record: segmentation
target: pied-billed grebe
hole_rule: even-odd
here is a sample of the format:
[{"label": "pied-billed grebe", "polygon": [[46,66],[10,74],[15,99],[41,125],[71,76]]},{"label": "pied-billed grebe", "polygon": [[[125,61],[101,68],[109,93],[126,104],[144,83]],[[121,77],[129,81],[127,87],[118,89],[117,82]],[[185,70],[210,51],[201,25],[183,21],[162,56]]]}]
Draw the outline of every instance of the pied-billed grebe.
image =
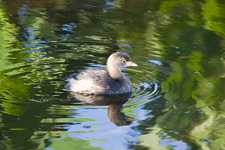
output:
[{"label": "pied-billed grebe", "polygon": [[136,66],[138,65],[133,62],[132,62],[130,57],[126,54],[121,52],[118,52],[111,54],[107,60],[107,69],[105,68],[97,68],[97,67],[85,69],[77,73],[70,79],[69,84],[69,88],[70,92],[72,92],[86,94],[106,95],[113,94],[122,94],[126,93],[131,92],[132,88],[132,85],[130,81],[126,76],[122,74],[121,69],[128,66]]}]

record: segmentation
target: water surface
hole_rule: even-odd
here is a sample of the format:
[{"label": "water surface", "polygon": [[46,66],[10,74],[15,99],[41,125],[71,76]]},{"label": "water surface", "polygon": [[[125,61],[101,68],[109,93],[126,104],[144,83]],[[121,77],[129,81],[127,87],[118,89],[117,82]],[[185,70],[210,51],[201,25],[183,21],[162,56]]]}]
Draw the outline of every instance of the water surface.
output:
[{"label": "water surface", "polygon": [[[143,150],[147,149],[178,150],[220,150],[225,148],[225,129],[224,125],[225,103],[225,53],[225,21],[224,2],[215,0],[201,1],[179,0],[175,1],[125,0],[108,1],[104,0],[47,0],[34,1],[30,0],[0,0],[0,120],[0,150],[44,149],[49,150],[92,149],[117,150],[138,149]],[[134,90],[131,96],[107,98],[79,97],[84,100],[82,102],[70,95],[66,87],[69,76],[83,68],[94,67],[104,67],[108,56],[116,51],[127,52],[139,67],[127,68],[124,72],[132,82]],[[88,104],[84,101],[98,99],[99,104]],[[121,103],[110,103],[115,99]],[[104,100],[111,102],[106,104]]]}]

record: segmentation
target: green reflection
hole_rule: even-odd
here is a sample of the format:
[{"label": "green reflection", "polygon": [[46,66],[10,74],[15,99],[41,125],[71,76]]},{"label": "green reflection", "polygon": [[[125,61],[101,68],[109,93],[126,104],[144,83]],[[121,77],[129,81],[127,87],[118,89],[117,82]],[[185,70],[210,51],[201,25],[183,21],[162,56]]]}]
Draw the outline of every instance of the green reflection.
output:
[{"label": "green reflection", "polygon": [[86,150],[87,149],[96,150],[100,150],[103,148],[99,147],[95,147],[89,142],[91,141],[80,139],[74,139],[70,137],[65,137],[67,138],[57,139],[59,138],[51,139],[51,143],[49,147],[55,149],[63,150],[65,149],[69,150],[80,149],[81,147]]},{"label": "green reflection", "polygon": [[[171,60],[172,60],[169,64],[172,69],[169,73],[167,78],[162,83],[162,89],[165,94],[163,98],[167,101],[163,110],[158,110],[158,112],[163,111],[161,115],[149,121],[147,120],[142,122],[139,128],[145,126],[143,130],[148,132],[141,137],[141,143],[138,147],[142,148],[146,147],[154,149],[173,149],[173,144],[177,141],[182,141],[183,145],[189,146],[193,149],[222,149],[225,145],[223,121],[224,112],[223,105],[225,101],[224,92],[224,80],[223,75],[225,70],[223,63],[223,54],[221,51],[224,46],[223,41],[224,37],[219,34],[222,32],[220,23],[215,23],[225,16],[216,17],[219,13],[213,12],[210,6],[215,7],[212,9],[220,10],[220,7],[225,4],[214,1],[207,1],[203,7],[206,10],[203,10],[204,15],[208,15],[208,19],[214,19],[213,27],[206,23],[206,29],[195,29],[195,25],[199,25],[198,22],[203,22],[204,18],[197,17],[192,20],[194,18],[190,15],[196,10],[194,4],[188,5],[180,1],[176,3],[162,2],[162,7],[165,3],[165,7],[160,11],[169,13],[167,18],[170,23],[165,26],[160,24],[154,31],[151,29],[154,27],[149,27],[153,32],[157,32],[158,35],[150,34],[152,40],[155,35],[158,39],[151,42],[157,45],[165,44],[157,47],[160,51],[159,55]],[[167,139],[171,140],[166,145],[160,144]],[[146,107],[153,106],[150,102]],[[187,23],[194,26],[187,26]],[[149,114],[155,115],[154,112]],[[182,7],[185,9],[177,9]],[[191,24],[187,22],[192,22]]]},{"label": "green reflection", "polygon": [[221,1],[211,0],[207,0],[203,7],[203,11],[202,14],[203,14],[206,21],[205,28],[219,33],[223,35],[224,37],[225,33],[225,29],[223,27],[225,24],[224,20],[225,18],[225,11],[224,13],[223,9],[225,5],[225,2]]},{"label": "green reflection", "polygon": [[[49,23],[48,22],[49,16],[47,16],[46,9],[44,8],[28,8],[20,11],[25,14],[23,16],[19,16],[21,17],[20,22],[23,28],[26,29],[30,37],[29,38],[35,41],[39,41],[40,39],[45,40],[49,40],[54,41],[58,39],[58,36],[53,32],[57,31],[57,29],[53,24]],[[35,37],[37,39],[32,39]],[[33,42],[32,40],[31,42]]]},{"label": "green reflection", "polygon": [[[19,63],[14,63],[11,57],[13,53],[19,51],[19,46],[17,49],[13,46],[17,41],[18,30],[16,26],[12,23],[10,23],[9,19],[7,16],[7,14],[1,6],[0,9],[0,25],[1,23],[0,29],[0,33],[1,37],[0,40],[1,44],[0,45],[0,65],[1,63],[0,70],[0,88],[4,90],[0,90],[0,95],[4,97],[4,99],[2,99],[1,107],[3,108],[3,112],[9,114],[19,116],[21,116],[24,112],[25,111],[23,107],[14,104],[17,103],[24,103],[24,102],[20,100],[24,98],[28,95],[28,89],[26,85],[24,85],[23,81],[12,77],[8,77],[4,72],[5,70],[20,67],[24,65],[23,61]],[[1,0],[0,3],[1,5]]]},{"label": "green reflection", "polygon": [[52,122],[57,123],[62,123],[77,122],[83,122],[92,121],[96,121],[94,119],[86,118],[78,118],[80,119],[75,118],[71,119],[67,118],[56,118],[58,119],[48,118],[50,119],[46,119],[42,120],[42,123],[54,123]]}]

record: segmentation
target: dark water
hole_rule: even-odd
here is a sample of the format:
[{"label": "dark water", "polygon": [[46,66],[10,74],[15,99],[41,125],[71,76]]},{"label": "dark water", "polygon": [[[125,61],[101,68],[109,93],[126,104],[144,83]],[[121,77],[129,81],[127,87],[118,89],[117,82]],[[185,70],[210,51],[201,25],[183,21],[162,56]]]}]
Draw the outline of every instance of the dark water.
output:
[{"label": "dark water", "polygon": [[[124,150],[128,149],[145,150],[149,149],[156,150],[221,150],[225,148],[225,53],[225,2],[217,0],[192,0],[173,0],[169,1],[163,0],[117,0],[113,1],[97,0],[0,0],[0,146],[0,150],[22,150],[29,149],[63,150],[86,149]],[[134,91],[130,97],[115,97],[111,98],[87,97],[82,100],[98,99],[102,105],[88,105],[73,98],[66,89],[67,79],[73,73],[81,69],[94,66],[104,66],[107,58],[110,54],[117,51],[128,53],[139,66],[135,68],[128,68],[124,72],[133,83]],[[115,99],[122,102],[118,104],[103,104],[106,99],[110,102]]]}]

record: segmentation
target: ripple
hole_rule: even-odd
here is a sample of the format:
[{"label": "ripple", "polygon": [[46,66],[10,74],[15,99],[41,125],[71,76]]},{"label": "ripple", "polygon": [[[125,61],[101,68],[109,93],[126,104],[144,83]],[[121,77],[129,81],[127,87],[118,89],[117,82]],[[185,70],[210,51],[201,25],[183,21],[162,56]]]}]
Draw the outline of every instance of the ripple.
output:
[{"label": "ripple", "polygon": [[137,104],[142,105],[146,103],[150,102],[160,97],[161,97],[161,89],[159,85],[155,82],[145,83],[147,82],[143,82],[138,84],[137,84],[134,90],[130,99],[125,105],[126,106]]}]

